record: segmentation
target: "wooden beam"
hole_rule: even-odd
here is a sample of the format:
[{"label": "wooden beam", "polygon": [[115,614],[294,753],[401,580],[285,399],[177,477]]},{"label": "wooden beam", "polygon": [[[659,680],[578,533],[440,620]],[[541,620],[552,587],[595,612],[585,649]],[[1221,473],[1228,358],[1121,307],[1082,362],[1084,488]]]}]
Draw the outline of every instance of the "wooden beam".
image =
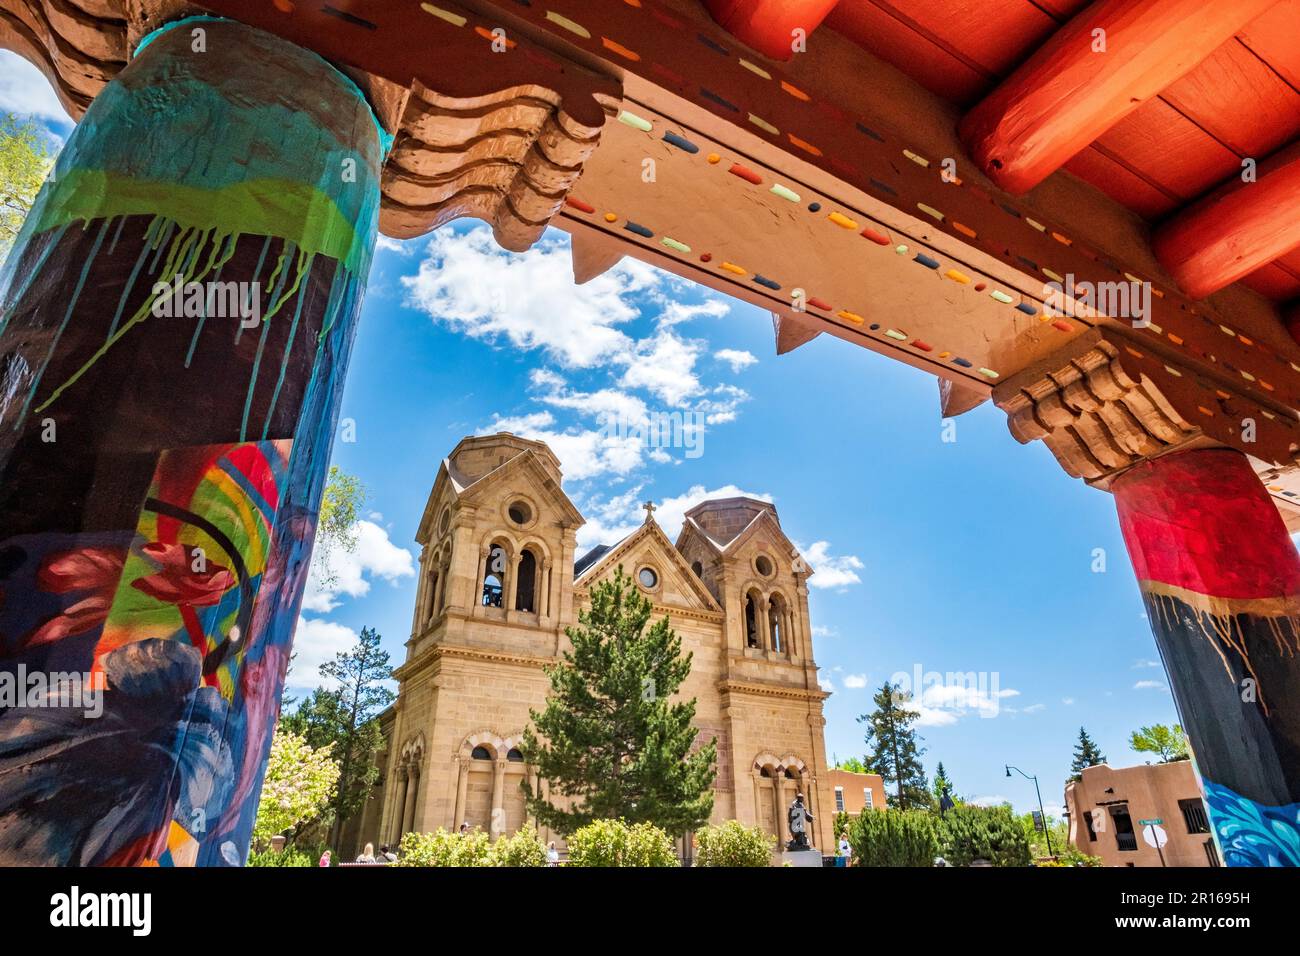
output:
[{"label": "wooden beam", "polygon": [[779,61],[788,61],[794,53],[795,30],[803,30],[802,37],[805,41],[837,4],[839,0],[704,0],[704,4],[715,21],[742,42],[766,56]]},{"label": "wooden beam", "polygon": [[1015,194],[1030,190],[1118,122],[1196,66],[1277,0],[1224,0],[1208,4],[1201,0],[1100,0],[1070,20],[1012,74],[963,118],[959,130],[964,146],[979,168],[999,186]]},{"label": "wooden beam", "polygon": [[1190,297],[1202,298],[1226,286],[1300,245],[1300,143],[1296,143],[1259,165],[1257,180],[1248,183],[1236,178],[1166,222],[1153,236],[1153,249],[1160,262]]}]

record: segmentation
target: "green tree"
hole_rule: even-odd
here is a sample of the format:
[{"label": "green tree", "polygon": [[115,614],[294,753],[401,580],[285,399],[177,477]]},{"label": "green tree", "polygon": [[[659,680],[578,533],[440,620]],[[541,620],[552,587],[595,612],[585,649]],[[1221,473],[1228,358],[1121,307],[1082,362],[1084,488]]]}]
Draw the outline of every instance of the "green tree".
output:
[{"label": "green tree", "polygon": [[1051,850],[1048,849],[1046,833],[1034,827],[1034,813],[1019,814],[1017,819],[1028,841],[1032,857],[1037,860],[1051,856],[1062,858],[1068,857],[1070,848],[1068,826],[1063,820],[1057,819],[1047,821],[1050,826]]},{"label": "green tree", "polygon": [[935,818],[927,812],[915,810],[905,811],[892,808],[880,811],[862,812],[853,820],[848,829],[848,837],[852,851],[852,865],[872,867],[932,867],[939,850]]},{"label": "green tree", "polygon": [[835,765],[836,769],[842,769],[850,772],[859,773],[870,773],[863,761],[855,757],[849,757],[842,761],[837,761]]},{"label": "green tree", "polygon": [[565,629],[573,646],[558,664],[545,668],[552,686],[543,712],[529,711],[532,723],[525,731],[520,750],[556,796],[573,799],[562,806],[553,805],[526,782],[523,786],[529,811],[544,825],[570,835],[591,821],[622,818],[631,823],[649,822],[677,835],[705,824],[712,813],[716,754],[716,738],[692,752],[698,734],[693,725],[696,701],[669,701],[690,672],[692,656],[682,653],[681,641],[665,617],[649,624],[653,607],[619,566],[613,579],[592,588],[589,609],[580,612],[578,626]]},{"label": "green tree", "polygon": [[321,665],[320,674],[334,682],[334,688],[319,687],[292,713],[282,718],[281,725],[301,736],[314,748],[328,747],[340,770],[329,843],[336,851],[343,822],[362,808],[380,772],[371,759],[382,743],[377,717],[394,699],[394,694],[383,684],[393,676],[388,653],[380,648],[380,635],[371,627],[362,628],[356,645],[347,651],[336,654],[335,660]]},{"label": "green tree", "polygon": [[955,803],[961,803],[960,799],[954,791],[952,783],[944,767],[943,762],[938,762],[936,769],[932,787],[933,805],[936,812],[941,808],[945,794]]},{"label": "green tree", "polygon": [[0,262],[4,259],[16,238],[53,161],[49,137],[35,120],[21,118],[12,113],[0,114]]},{"label": "green tree", "polygon": [[304,738],[280,726],[276,730],[270,751],[253,831],[253,845],[258,848],[272,837],[311,821],[327,808],[335,791],[340,771],[338,764],[330,757],[328,748],[315,749],[308,745]]},{"label": "green tree", "polygon": [[1142,753],[1152,753],[1158,755],[1161,763],[1166,763],[1190,759],[1190,754],[1182,727],[1176,723],[1171,729],[1168,725],[1159,724],[1151,726],[1145,726],[1132,733],[1130,740],[1131,750]]},{"label": "green tree", "polygon": [[920,739],[911,725],[920,717],[919,712],[910,709],[911,695],[902,692],[897,685],[886,681],[873,697],[874,712],[857,717],[858,722],[868,724],[864,739],[869,752],[865,760],[869,772],[879,773],[887,786],[896,789],[895,807],[900,810],[929,808],[930,794],[920,758],[925,751],[918,743]]},{"label": "green tree", "polygon": [[965,804],[948,811],[937,824],[942,854],[951,865],[966,866],[979,859],[987,860],[995,866],[1028,866],[1032,862],[1027,836],[1008,805],[988,807]]},{"label": "green tree", "polygon": [[317,572],[324,584],[332,584],[337,576],[332,566],[332,556],[337,549],[350,553],[356,548],[356,525],[367,497],[367,492],[360,479],[331,464],[321,503],[317,525],[317,535],[314,547],[317,561]]},{"label": "green tree", "polygon": [[1074,750],[1071,768],[1071,780],[1079,780],[1084,768],[1105,763],[1107,759],[1081,725],[1079,734],[1079,738]]}]

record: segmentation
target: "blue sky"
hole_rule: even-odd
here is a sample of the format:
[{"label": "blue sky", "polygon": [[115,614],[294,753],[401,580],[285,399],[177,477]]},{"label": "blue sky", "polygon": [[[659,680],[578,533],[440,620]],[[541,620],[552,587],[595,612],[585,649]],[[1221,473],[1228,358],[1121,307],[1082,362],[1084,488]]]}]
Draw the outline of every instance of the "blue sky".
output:
[{"label": "blue sky", "polygon": [[[854,717],[870,709],[871,692],[897,672],[973,672],[988,675],[985,693],[929,691],[921,705],[926,773],[941,759],[961,794],[984,801],[1008,799],[1021,811],[1035,805],[1032,783],[1003,775],[1006,762],[1039,776],[1048,810],[1059,813],[1072,748],[1082,723],[1117,767],[1142,761],[1127,746],[1128,733],[1141,725],[1177,719],[1116,522],[1112,498],[1067,477],[1043,445],[1021,446],[1010,437],[1004,414],[988,404],[956,419],[955,441],[944,441],[935,378],[826,335],[776,358],[769,314],[629,260],[581,288],[571,284],[567,235],[554,230],[523,257],[503,253],[480,223],[461,223],[418,241],[381,241],[371,276],[341,413],[355,424],[355,442],[336,442],[333,462],[362,480],[369,494],[355,555],[334,555],[332,587],[308,586],[291,684],[314,686],[315,666],[349,643],[361,626],[376,627],[396,662],[402,661],[415,594],[415,529],[441,459],[463,435],[504,429],[550,442],[565,467],[565,489],[589,520],[579,545],[613,542],[643,518],[638,503],[652,497],[665,530],[674,537],[684,509],[706,496],[747,493],[774,500],[784,529],[814,567],[810,600],[817,662],[831,696],[826,705],[828,755],[861,755],[863,734]],[[608,439],[596,416],[610,410],[634,416],[656,411],[697,411],[707,418],[700,457]],[[0,53],[0,110],[36,114],[59,137],[71,130],[43,78],[11,54]],[[1094,572],[1101,548],[1106,570]]]}]

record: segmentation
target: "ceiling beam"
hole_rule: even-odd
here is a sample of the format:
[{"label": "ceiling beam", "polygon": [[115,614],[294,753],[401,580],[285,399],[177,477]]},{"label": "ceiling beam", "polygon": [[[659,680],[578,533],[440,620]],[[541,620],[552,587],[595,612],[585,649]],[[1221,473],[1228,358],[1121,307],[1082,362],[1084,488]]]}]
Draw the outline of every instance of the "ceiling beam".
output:
[{"label": "ceiling beam", "polygon": [[1300,245],[1300,141],[1288,147],[1259,165],[1257,178],[1246,183],[1237,177],[1171,219],[1153,233],[1153,249],[1161,264],[1191,298],[1204,298]]},{"label": "ceiling beam", "polygon": [[1183,76],[1276,1],[1272,0],[1224,0],[1208,4],[1201,0],[1100,0],[1074,17],[961,120],[960,133],[964,146],[979,168],[1000,187],[1017,195],[1029,191],[1111,127]]},{"label": "ceiling beam", "polygon": [[839,0],[704,0],[704,4],[715,21],[742,42],[766,56],[779,61],[788,61],[794,53],[795,30],[803,30],[802,37],[805,41],[837,4]]}]

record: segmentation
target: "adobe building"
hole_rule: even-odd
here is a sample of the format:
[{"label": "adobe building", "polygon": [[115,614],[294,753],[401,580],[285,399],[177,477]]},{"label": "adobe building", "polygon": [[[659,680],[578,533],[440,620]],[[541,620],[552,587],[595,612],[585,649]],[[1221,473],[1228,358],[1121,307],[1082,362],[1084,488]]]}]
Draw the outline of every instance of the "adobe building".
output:
[{"label": "adobe building", "polygon": [[883,810],[887,808],[883,779],[879,774],[855,772],[834,767],[827,772],[828,781],[832,797],[832,807],[836,813],[843,812],[855,817],[864,810],[874,809]]},{"label": "adobe building", "polygon": [[1080,780],[1068,783],[1065,790],[1070,842],[1081,852],[1100,857],[1106,866],[1162,866],[1160,852],[1144,838],[1143,820],[1159,820],[1169,840],[1162,849],[1165,865],[1173,867],[1201,867],[1222,865],[1211,834],[1202,796],[1191,761],[1187,760],[1114,769],[1105,764],[1084,768]]},{"label": "adobe building", "polygon": [[440,466],[418,530],[420,581],[406,660],[395,672],[400,694],[382,723],[387,736],[377,797],[362,817],[356,842],[397,843],[404,833],[470,824],[496,837],[529,825],[520,784],[533,773],[518,749],[531,709],[543,709],[550,684],[542,668],[558,659],[592,587],[622,567],[677,631],[694,663],[680,694],[697,699],[698,743],[717,738],[718,750],[714,822],[736,819],[785,838],[785,810],[801,790],[816,820],[810,837],[816,847],[831,847],[832,799],[823,738],[825,692],[818,685],[807,599],[811,570],[782,531],[774,505],[746,497],[706,501],[689,510],[676,543],[667,538],[647,504],[645,523],[621,541],[578,555],[575,536],[584,519],[561,488],[560,462],[544,443],[503,434],[463,439]]}]

